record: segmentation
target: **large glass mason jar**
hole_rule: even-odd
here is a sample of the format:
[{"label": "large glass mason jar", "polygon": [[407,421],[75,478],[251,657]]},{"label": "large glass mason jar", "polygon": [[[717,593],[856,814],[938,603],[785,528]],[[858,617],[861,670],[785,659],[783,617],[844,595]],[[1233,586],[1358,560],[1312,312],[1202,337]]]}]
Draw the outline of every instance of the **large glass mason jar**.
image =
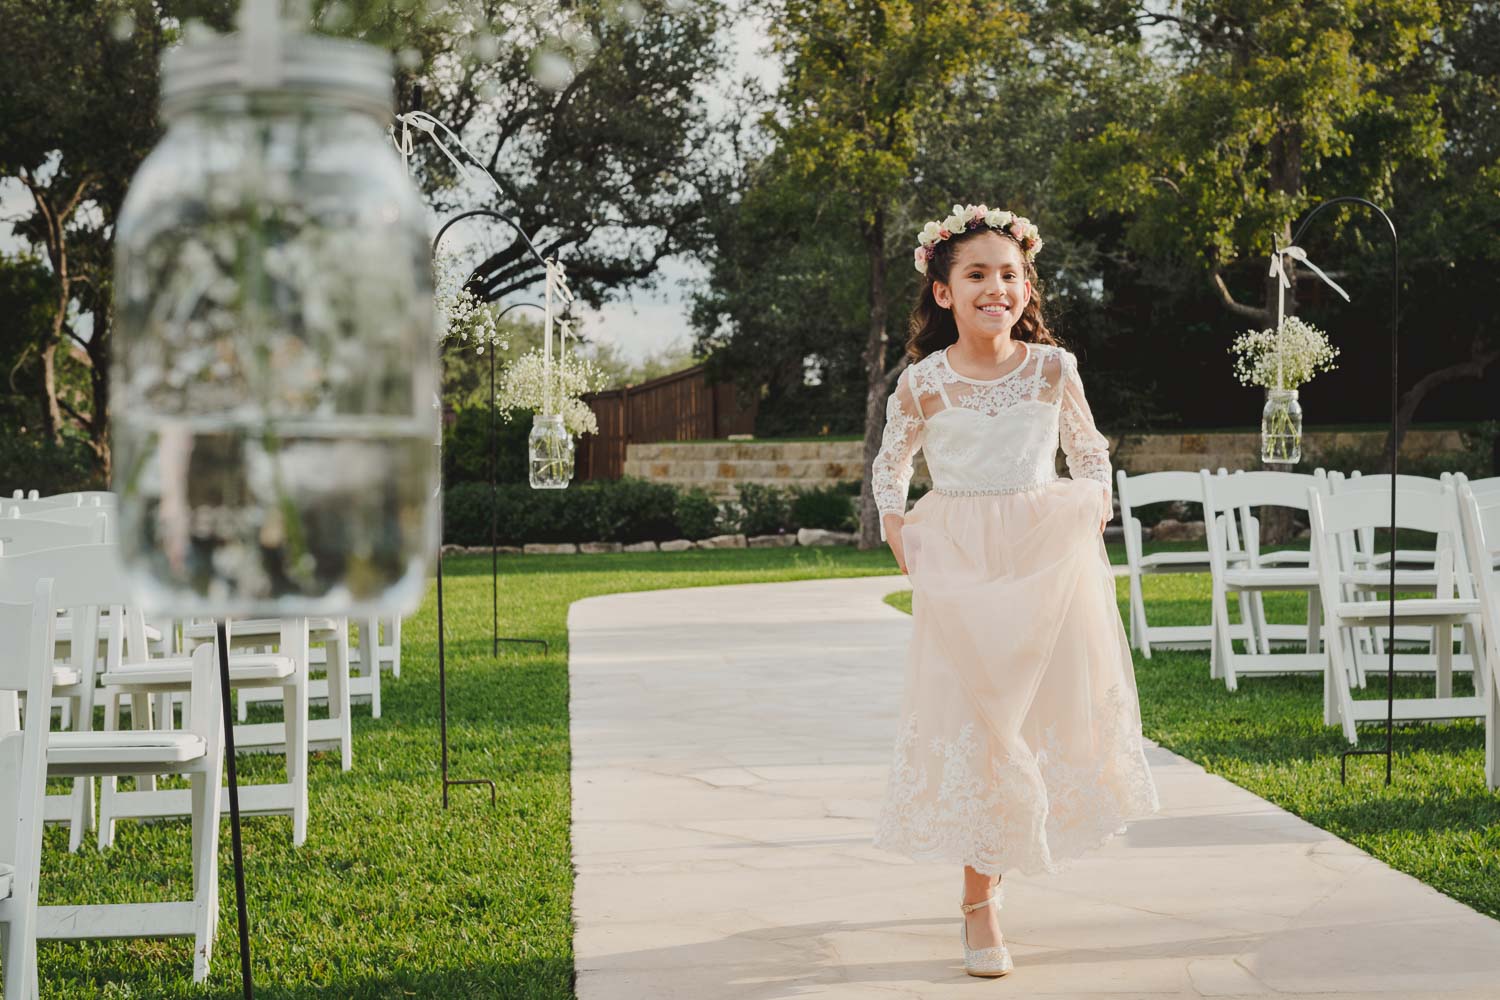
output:
[{"label": "large glass mason jar", "polygon": [[232,36],[185,45],[163,59],[162,112],[167,131],[131,183],[118,223],[112,382],[113,483],[120,496],[120,544],[145,606],[180,613],[299,615],[410,611],[418,604],[437,535],[434,391],[437,386],[431,263],[425,208],[384,131],[393,113],[389,56],[368,45],[311,36],[286,38],[274,78],[247,85],[238,40]]}]

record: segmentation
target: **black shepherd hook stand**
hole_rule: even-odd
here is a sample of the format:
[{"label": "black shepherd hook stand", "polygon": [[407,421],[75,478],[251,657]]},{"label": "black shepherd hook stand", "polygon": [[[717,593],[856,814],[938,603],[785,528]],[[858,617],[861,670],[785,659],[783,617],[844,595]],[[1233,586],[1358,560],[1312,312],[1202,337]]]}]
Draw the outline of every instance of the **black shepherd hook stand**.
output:
[{"label": "black shepherd hook stand", "polygon": [[[253,986],[250,959],[249,927],[242,843],[233,719],[230,703],[231,696],[228,633],[225,619],[218,619],[216,626],[216,639],[222,713],[223,717],[227,787],[229,807],[233,865],[236,895],[238,939],[244,1000],[253,1000]],[[217,780],[217,776],[211,776],[209,780]]]},{"label": "black shepherd hook stand", "polygon": [[1387,213],[1373,202],[1361,197],[1343,196],[1327,200],[1312,209],[1293,235],[1291,244],[1299,246],[1302,234],[1319,214],[1334,205],[1353,204],[1366,206],[1385,222],[1391,237],[1390,373],[1389,380],[1390,424],[1390,535],[1392,550],[1389,566],[1389,598],[1387,656],[1387,713],[1384,749],[1350,749],[1340,754],[1340,784],[1346,783],[1348,757],[1360,755],[1384,755],[1386,764],[1385,782],[1388,787],[1392,783],[1395,638],[1396,565],[1395,551],[1397,500],[1396,476],[1398,469],[1396,428],[1398,409],[1399,245],[1396,228]]},{"label": "black shepherd hook stand", "polygon": [[[497,801],[496,783],[489,779],[451,779],[448,775],[449,752],[447,726],[445,640],[442,563],[442,545],[440,536],[436,576],[437,598],[442,788],[444,809],[449,807],[449,788],[454,785],[487,785],[491,791],[492,807]],[[551,652],[547,640],[524,638],[502,637],[498,636],[498,562],[496,540],[496,508],[497,488],[495,459],[496,433],[494,350],[490,350],[491,412],[490,435],[491,509],[492,589],[492,614],[493,618],[492,655],[497,655],[500,641],[542,645],[544,652]],[[490,209],[472,209],[453,216],[440,227],[432,242],[434,257],[443,237],[454,224],[472,217],[488,217],[505,223],[515,230],[537,261],[545,265],[545,261],[523,229],[513,220],[501,213]]]}]

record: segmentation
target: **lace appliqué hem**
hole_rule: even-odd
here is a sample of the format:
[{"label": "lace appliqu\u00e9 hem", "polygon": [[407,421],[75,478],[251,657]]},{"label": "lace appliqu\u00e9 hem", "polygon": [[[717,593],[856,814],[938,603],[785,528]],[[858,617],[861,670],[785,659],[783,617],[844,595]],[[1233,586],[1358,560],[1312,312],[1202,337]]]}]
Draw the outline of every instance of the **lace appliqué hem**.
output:
[{"label": "lace appliqu\u00e9 hem", "polygon": [[[1104,727],[1098,734],[1099,753],[1088,760],[1072,760],[1050,727],[1038,752],[992,753],[986,768],[972,759],[982,750],[972,722],[964,724],[951,742],[932,736],[926,760],[913,760],[917,753],[917,716],[909,715],[898,734],[885,798],[873,845],[923,861],[945,861],[968,865],[986,875],[1018,870],[1025,874],[1057,874],[1088,850],[1101,846],[1122,831],[1128,821],[1160,810],[1140,736],[1126,729],[1124,696],[1118,684],[1105,696]],[[935,794],[929,793],[929,766],[941,768],[941,780]]]}]

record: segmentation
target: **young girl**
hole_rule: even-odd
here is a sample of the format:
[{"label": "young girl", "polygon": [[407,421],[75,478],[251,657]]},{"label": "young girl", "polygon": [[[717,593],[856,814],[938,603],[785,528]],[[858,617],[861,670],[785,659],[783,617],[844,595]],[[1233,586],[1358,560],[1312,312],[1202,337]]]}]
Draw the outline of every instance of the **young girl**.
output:
[{"label": "young girl", "polygon": [[[964,960],[970,976],[1001,976],[1014,967],[997,922],[999,876],[1008,869],[1049,873],[1120,831],[1125,820],[1157,811],[1157,793],[1143,753],[1133,669],[1101,534],[1112,513],[1108,443],[1092,421],[1073,355],[1058,346],[1043,319],[1034,259],[1043,242],[1029,220],[981,205],[955,207],[952,217],[923,227],[914,260],[926,277],[912,320],[907,351],[912,360],[889,399],[883,445],[871,469],[883,536],[912,583],[914,620],[893,762],[874,844],[915,858],[963,863]],[[914,455],[923,448],[935,488],[903,515]],[[1054,474],[1060,439],[1072,479]]]}]

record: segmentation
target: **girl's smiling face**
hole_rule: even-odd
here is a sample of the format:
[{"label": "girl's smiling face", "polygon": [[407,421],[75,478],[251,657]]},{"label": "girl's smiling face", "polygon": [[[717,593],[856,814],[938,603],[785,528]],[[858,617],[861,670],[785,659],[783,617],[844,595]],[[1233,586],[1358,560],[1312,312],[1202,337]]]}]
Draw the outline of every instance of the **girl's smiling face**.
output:
[{"label": "girl's smiling face", "polygon": [[985,232],[959,245],[947,282],[933,280],[933,297],[939,306],[951,310],[961,337],[977,337],[988,340],[1007,336],[1029,301],[1031,292],[1022,251],[1015,242],[994,232]]}]

